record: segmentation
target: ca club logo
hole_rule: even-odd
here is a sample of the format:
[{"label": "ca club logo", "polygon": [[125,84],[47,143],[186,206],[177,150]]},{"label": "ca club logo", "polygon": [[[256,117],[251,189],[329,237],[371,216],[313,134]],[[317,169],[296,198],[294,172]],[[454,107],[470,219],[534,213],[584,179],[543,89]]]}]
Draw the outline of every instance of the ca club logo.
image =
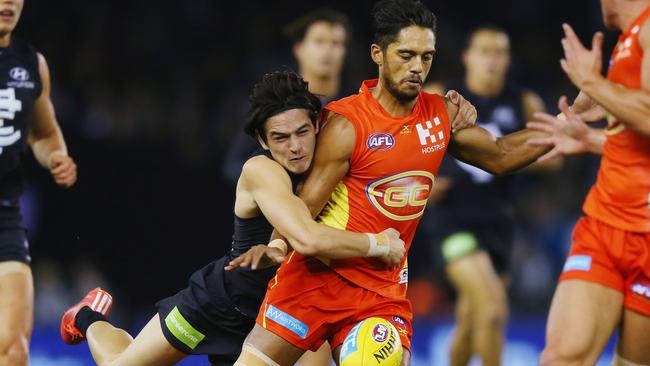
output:
[{"label": "ca club logo", "polygon": [[434,180],[434,175],[427,171],[416,170],[403,172],[370,182],[366,187],[366,193],[369,200],[374,207],[384,215],[396,221],[406,221],[418,218],[423,214]]},{"label": "ca club logo", "polygon": [[372,332],[372,337],[376,342],[381,343],[385,341],[388,337],[389,333],[389,330],[385,325],[381,324],[376,324]]},{"label": "ca club logo", "polygon": [[21,130],[16,130],[14,126],[5,126],[5,120],[13,120],[16,113],[22,110],[22,104],[20,100],[16,98],[14,88],[10,88],[6,89],[0,89],[0,154],[2,154],[4,147],[11,146],[20,140],[21,136]]},{"label": "ca club logo", "polygon": [[11,69],[10,68],[9,74],[12,79],[19,81],[25,81],[29,79],[29,72],[25,69],[21,67],[15,67]]},{"label": "ca club logo", "polygon": [[395,140],[393,136],[389,133],[385,132],[377,132],[370,135],[367,140],[367,147],[372,150],[377,151],[384,151],[392,148],[395,144]]}]

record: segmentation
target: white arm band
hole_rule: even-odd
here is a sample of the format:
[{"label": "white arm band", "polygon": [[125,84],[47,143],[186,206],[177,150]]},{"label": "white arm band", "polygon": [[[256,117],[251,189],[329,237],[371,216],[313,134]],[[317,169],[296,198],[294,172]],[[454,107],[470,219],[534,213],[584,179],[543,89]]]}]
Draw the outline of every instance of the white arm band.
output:
[{"label": "white arm band", "polygon": [[388,254],[390,249],[387,241],[385,236],[380,234],[380,235],[375,234],[367,233],[367,235],[370,241],[370,245],[366,257],[382,257]]}]

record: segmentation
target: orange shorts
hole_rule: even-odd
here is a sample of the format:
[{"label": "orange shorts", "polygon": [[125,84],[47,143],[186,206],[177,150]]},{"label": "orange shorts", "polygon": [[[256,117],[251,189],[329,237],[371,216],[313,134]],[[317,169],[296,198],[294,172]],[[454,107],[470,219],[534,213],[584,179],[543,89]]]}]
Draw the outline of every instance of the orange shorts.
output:
[{"label": "orange shorts", "polygon": [[577,279],[595,283],[617,290],[624,295],[623,306],[650,317],[650,233],[637,233],[615,228],[599,220],[588,217],[582,217],[578,222],[574,230],[572,246],[559,281]]},{"label": "orange shorts", "polygon": [[305,258],[292,262],[290,256],[278,270],[276,277],[269,282],[267,293],[257,318],[257,324],[279,336],[300,349],[315,351],[327,340],[333,349],[342,344],[350,330],[359,322],[370,317],[378,317],[390,321],[399,332],[403,347],[410,351],[412,334],[412,311],[410,302],[406,299],[387,298],[350,282],[315,258]]}]

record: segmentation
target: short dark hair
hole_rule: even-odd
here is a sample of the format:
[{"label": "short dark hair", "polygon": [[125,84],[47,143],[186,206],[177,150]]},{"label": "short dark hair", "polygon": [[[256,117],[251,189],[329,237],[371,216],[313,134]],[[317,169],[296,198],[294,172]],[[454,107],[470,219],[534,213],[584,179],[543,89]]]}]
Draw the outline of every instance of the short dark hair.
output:
[{"label": "short dark hair", "polygon": [[319,8],[306,13],[285,26],[283,32],[290,41],[294,44],[302,42],[310,26],[315,23],[321,21],[333,24],[343,25],[346,33],[346,41],[351,38],[351,25],[348,17],[344,14],[336,10],[328,8]]},{"label": "short dark hair", "polygon": [[477,33],[485,31],[490,31],[496,33],[501,33],[509,36],[507,31],[502,27],[498,25],[487,23],[489,24],[484,24],[473,28],[472,31],[467,34],[465,41],[465,49],[469,48],[474,37]]},{"label": "short dark hair", "polygon": [[387,46],[397,40],[399,32],[404,28],[414,25],[431,29],[435,34],[437,23],[437,19],[434,13],[425,6],[421,1],[409,0],[381,0],[376,3],[372,9],[372,13],[374,33],[374,43],[378,44],[381,48],[385,50]]},{"label": "short dark hair", "polygon": [[244,129],[247,134],[255,138],[258,133],[266,143],[265,123],[268,119],[285,111],[293,109],[303,109],[307,110],[309,117],[314,125],[315,125],[321,109],[321,103],[318,97],[310,92],[308,88],[308,83],[300,76],[294,72],[288,71],[277,71],[263,75],[265,76],[255,85],[252,92],[249,97],[250,107],[246,124]]}]

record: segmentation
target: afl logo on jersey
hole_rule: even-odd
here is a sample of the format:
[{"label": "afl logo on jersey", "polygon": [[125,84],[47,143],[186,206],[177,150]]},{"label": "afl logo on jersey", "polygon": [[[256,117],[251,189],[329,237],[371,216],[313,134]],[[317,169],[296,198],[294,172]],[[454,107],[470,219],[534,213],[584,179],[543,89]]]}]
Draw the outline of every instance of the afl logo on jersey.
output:
[{"label": "afl logo on jersey", "polygon": [[377,151],[384,151],[392,148],[395,144],[395,140],[393,136],[389,133],[385,132],[377,132],[370,135],[367,140],[367,147],[372,150]]},{"label": "afl logo on jersey", "polygon": [[25,69],[21,67],[14,67],[9,71],[9,75],[15,80],[20,81],[27,81],[29,78],[29,72]]},{"label": "afl logo on jersey", "polygon": [[417,170],[403,172],[370,182],[366,187],[366,193],[369,200],[373,206],[385,216],[396,221],[406,221],[416,219],[422,215],[426,206],[434,180],[434,175],[426,171]]}]

